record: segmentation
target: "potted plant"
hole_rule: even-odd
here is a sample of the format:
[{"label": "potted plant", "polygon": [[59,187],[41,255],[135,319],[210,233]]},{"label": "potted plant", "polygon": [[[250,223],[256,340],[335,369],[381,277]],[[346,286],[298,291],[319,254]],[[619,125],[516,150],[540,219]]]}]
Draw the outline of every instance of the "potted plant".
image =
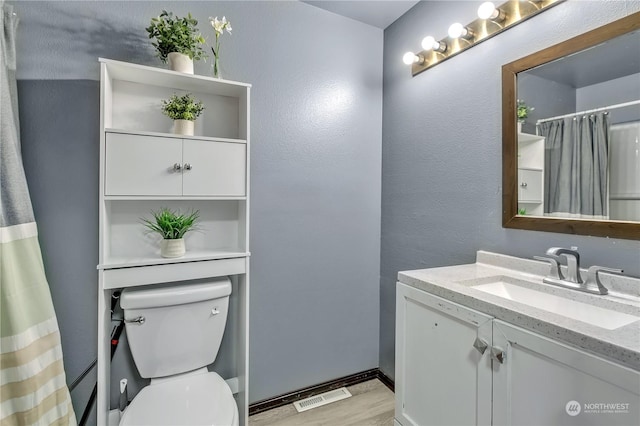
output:
[{"label": "potted plant", "polygon": [[150,232],[155,232],[161,235],[163,239],[161,243],[161,256],[167,258],[175,258],[182,257],[186,251],[183,237],[188,232],[197,229],[196,225],[199,218],[199,210],[193,211],[187,214],[182,214],[178,211],[174,211],[167,208],[162,208],[158,211],[151,211],[153,219],[141,219],[143,223]]},{"label": "potted plant", "polygon": [[517,115],[518,129],[518,133],[522,133],[522,125],[525,121],[531,111],[536,109],[533,107],[529,107],[523,100],[517,99]]},{"label": "potted plant", "polygon": [[174,133],[184,135],[194,135],[194,122],[202,113],[205,108],[202,102],[194,98],[191,93],[187,93],[181,96],[174,94],[167,100],[162,100],[162,110],[165,115],[174,120]]},{"label": "potted plant", "polygon": [[150,26],[145,29],[149,34],[149,38],[156,38],[152,45],[157,49],[157,55],[163,63],[169,61],[170,69],[184,73],[193,74],[193,60],[198,60],[206,58],[202,45],[205,43],[205,39],[197,29],[198,21],[192,17],[190,13],[186,17],[180,18],[165,10],[163,10],[159,16],[151,19]]}]

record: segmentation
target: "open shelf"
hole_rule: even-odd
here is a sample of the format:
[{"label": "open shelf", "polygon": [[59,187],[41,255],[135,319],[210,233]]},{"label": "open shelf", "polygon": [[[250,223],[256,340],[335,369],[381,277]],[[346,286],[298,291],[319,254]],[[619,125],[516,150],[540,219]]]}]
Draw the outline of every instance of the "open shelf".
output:
[{"label": "open shelf", "polygon": [[518,133],[518,142],[521,143],[527,143],[539,141],[544,138],[543,136],[530,134],[528,133]]},{"label": "open shelf", "polygon": [[246,144],[246,140],[242,139],[226,138],[206,136],[199,136],[195,135],[193,136],[170,133],[157,132],[128,129],[124,129],[106,128],[104,132],[111,133],[128,134],[132,135],[149,136],[161,137],[177,139],[184,139],[201,140],[217,142],[236,143]]},{"label": "open shelf", "polygon": [[197,92],[215,94],[223,96],[236,97],[241,97],[246,93],[246,89],[251,86],[250,84],[204,76],[187,74],[175,71],[160,68],[128,63],[109,59],[100,58],[99,61],[107,65],[108,72],[111,79],[143,84]]},{"label": "open shelf", "polygon": [[230,251],[220,250],[187,250],[186,254],[182,257],[173,259],[160,257],[159,250],[157,254],[146,257],[114,257],[105,259],[105,263],[98,265],[98,269],[110,269],[157,265],[171,264],[200,261],[225,259],[246,257],[250,256],[248,252],[229,250]]}]

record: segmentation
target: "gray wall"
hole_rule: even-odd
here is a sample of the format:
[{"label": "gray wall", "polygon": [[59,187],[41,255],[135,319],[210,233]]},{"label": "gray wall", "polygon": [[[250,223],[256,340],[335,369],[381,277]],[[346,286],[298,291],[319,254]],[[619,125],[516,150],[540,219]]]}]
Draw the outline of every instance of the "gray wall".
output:
[{"label": "gray wall", "polygon": [[[576,97],[577,111],[581,111],[614,105],[636,100],[640,100],[640,73],[627,76],[580,88],[576,90]],[[640,120],[640,105],[635,105],[616,109],[610,111],[610,119],[612,124],[615,124]]]},{"label": "gray wall", "polygon": [[422,2],[385,30],[384,65],[382,220],[381,265],[380,367],[388,375],[394,376],[395,282],[398,271],[474,262],[476,250],[482,249],[525,257],[541,254],[550,246],[579,246],[584,265],[601,264],[623,268],[632,275],[640,276],[640,242],[635,241],[506,229],[501,228],[501,66],[522,57],[639,10],[640,2],[586,2],[569,0],[413,78],[401,59],[403,52],[419,50],[420,40],[430,31],[437,37],[445,35],[449,24],[456,21],[469,22],[474,19],[478,2]]},{"label": "gray wall", "polygon": [[[227,15],[233,25],[233,35],[223,37],[222,74],[228,78],[252,83],[251,128],[252,139],[251,274],[250,400],[255,401],[378,366],[381,163],[382,69],[383,31],[299,2],[84,2],[13,2],[21,19],[18,36],[20,95],[24,157],[44,253],[45,265],[60,323],[68,380],[72,380],[94,359],[96,351],[98,154],[99,132],[98,56],[162,67],[155,59],[143,27],[165,7],[182,16],[189,10],[200,22],[200,28],[210,37],[214,36],[206,17]],[[78,415],[90,391],[91,382],[72,394]],[[210,62],[196,65],[196,74],[210,74]],[[123,354],[117,362],[131,363]],[[115,368],[127,371],[131,364]]]},{"label": "gray wall", "polygon": [[571,113],[576,111],[576,89],[570,86],[536,76],[536,75],[525,72],[518,75],[517,84],[517,95],[518,99],[525,101],[528,106],[535,108],[529,114],[523,126],[523,131],[526,133],[536,134],[535,124],[537,120]]}]

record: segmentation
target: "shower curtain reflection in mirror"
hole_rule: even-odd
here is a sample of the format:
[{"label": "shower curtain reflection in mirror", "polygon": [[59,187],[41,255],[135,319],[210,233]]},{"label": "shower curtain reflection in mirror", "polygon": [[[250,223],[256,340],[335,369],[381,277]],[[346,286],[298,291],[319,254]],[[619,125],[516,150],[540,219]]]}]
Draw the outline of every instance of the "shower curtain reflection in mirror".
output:
[{"label": "shower curtain reflection in mirror", "polygon": [[544,215],[556,217],[640,222],[640,120],[625,122],[623,118],[640,116],[640,109],[636,100],[630,107],[638,111],[630,115],[628,110],[623,114],[611,116],[608,111],[565,116],[554,119],[539,120],[537,124],[537,133],[545,138],[544,169]]},{"label": "shower curtain reflection in mirror", "polygon": [[570,117],[539,123],[539,135],[545,136],[545,168],[544,178],[545,192],[544,209],[545,215],[578,218],[608,219],[608,177],[610,129],[608,112],[602,112],[581,116]]}]

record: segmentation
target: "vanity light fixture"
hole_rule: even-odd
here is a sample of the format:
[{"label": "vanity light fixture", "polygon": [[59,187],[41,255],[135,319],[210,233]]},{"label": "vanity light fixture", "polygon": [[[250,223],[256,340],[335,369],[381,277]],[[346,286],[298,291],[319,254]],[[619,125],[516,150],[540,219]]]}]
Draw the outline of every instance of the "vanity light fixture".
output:
[{"label": "vanity light fixture", "polygon": [[403,56],[403,60],[404,64],[408,65],[415,64],[423,64],[424,62],[424,57],[421,55],[416,55],[415,53],[411,52],[406,52]]},{"label": "vanity light fixture", "polygon": [[[414,76],[462,52],[491,37],[564,1],[565,0],[508,0],[498,6],[491,1],[487,1],[481,4],[477,11],[478,18],[466,25],[455,23],[449,27],[448,36],[443,38],[439,41],[433,36],[428,36],[422,39],[422,52],[408,52],[403,57],[403,62],[411,67],[413,77]],[[459,38],[466,42],[458,42]]]},{"label": "vanity light fixture", "polygon": [[469,27],[464,26],[460,23],[455,23],[450,26],[448,30],[448,34],[452,39],[461,38],[466,39],[464,40],[470,41],[474,39],[475,35],[473,31]]},{"label": "vanity light fixture", "polygon": [[447,43],[440,41],[436,41],[433,36],[428,36],[422,39],[421,46],[425,51],[432,50],[436,52],[442,53],[447,50]]},{"label": "vanity light fixture", "polygon": [[479,19],[489,20],[496,23],[503,22],[507,17],[505,12],[500,9],[496,8],[493,2],[488,1],[481,4],[477,12]]}]

